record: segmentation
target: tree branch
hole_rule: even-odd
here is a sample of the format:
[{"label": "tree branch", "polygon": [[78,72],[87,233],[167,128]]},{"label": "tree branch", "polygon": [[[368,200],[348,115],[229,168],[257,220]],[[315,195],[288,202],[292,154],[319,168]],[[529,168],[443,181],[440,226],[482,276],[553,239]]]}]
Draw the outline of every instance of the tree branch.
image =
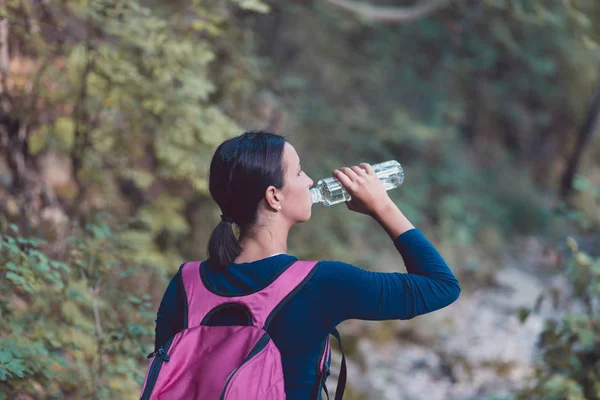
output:
[{"label": "tree branch", "polygon": [[41,85],[42,79],[46,70],[51,64],[52,60],[50,55],[45,55],[40,62],[40,66],[36,72],[34,81],[30,88],[25,101],[24,100],[25,105],[23,109],[24,118],[29,118],[30,115],[34,115],[36,105],[40,95]]},{"label": "tree branch", "polygon": [[580,162],[587,145],[593,136],[600,120],[600,79],[598,88],[594,98],[588,110],[583,124],[579,130],[575,147],[571,154],[569,155],[566,168],[561,179],[560,192],[561,197],[565,199],[573,192],[573,184],[576,177]]},{"label": "tree branch", "polygon": [[[0,72],[2,76],[1,81],[2,86],[0,90],[4,94],[8,96],[9,92],[8,84],[7,84],[9,69],[9,42],[8,38],[9,32],[9,27],[8,22],[5,17],[0,20]],[[4,8],[4,0],[0,0],[0,6]]]},{"label": "tree branch", "polygon": [[324,0],[327,2],[341,8],[354,13],[366,20],[376,22],[387,22],[398,23],[414,21],[427,16],[455,1],[456,0],[433,0],[421,1],[411,6],[375,6],[350,0]]},{"label": "tree branch", "polygon": [[99,393],[102,376],[104,372],[104,368],[103,357],[104,349],[103,332],[102,328],[98,301],[100,290],[100,280],[98,280],[91,289],[92,295],[92,303],[94,316],[98,357],[98,366],[96,370],[94,370],[94,397],[95,399],[99,398]]},{"label": "tree branch", "polygon": [[45,5],[46,9],[54,19],[66,28],[58,30],[50,25],[46,26],[57,33],[62,33],[74,38],[78,41],[89,41],[88,28],[85,22],[67,14],[58,6],[52,3],[47,2]]},{"label": "tree branch", "polygon": [[86,191],[86,186],[79,176],[79,172],[83,167],[83,161],[85,157],[85,153],[90,143],[89,111],[86,104],[88,96],[88,78],[93,72],[95,64],[95,55],[91,40],[91,22],[88,16],[87,23],[88,21],[88,40],[86,44],[86,64],[82,73],[81,84],[73,115],[73,119],[75,124],[72,148],[70,153],[73,170],[73,176],[79,190],[75,201],[73,205],[75,209],[75,214],[77,214],[80,205],[85,197]]}]

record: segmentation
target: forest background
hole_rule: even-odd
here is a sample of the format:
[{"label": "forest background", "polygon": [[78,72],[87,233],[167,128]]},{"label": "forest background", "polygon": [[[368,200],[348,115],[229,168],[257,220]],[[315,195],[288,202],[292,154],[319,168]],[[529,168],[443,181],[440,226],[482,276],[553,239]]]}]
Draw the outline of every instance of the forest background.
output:
[{"label": "forest background", "polygon": [[[412,320],[373,323],[349,321],[340,326],[350,360],[348,399],[600,399],[600,142],[597,123],[600,105],[600,2],[589,0],[427,0],[414,1],[276,0],[0,0],[0,399],[137,399],[153,341],[155,313],[167,283],[182,261],[205,258],[207,239],[221,214],[207,191],[207,171],[217,144],[246,130],[263,129],[285,134],[300,153],[305,171],[316,181],[340,166],[396,159],[405,167],[405,185],[389,193],[407,216],[433,241],[461,281],[462,297],[444,311]],[[375,270],[394,270],[400,258],[376,223],[340,207],[314,207],[312,220],[291,232],[290,253],[304,259],[337,259]]]}]

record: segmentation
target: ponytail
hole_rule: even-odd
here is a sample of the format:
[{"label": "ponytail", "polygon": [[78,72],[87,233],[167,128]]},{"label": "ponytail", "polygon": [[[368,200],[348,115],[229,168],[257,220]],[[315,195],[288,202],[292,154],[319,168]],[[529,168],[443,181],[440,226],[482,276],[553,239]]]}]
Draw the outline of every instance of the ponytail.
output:
[{"label": "ponytail", "polygon": [[222,216],[222,220],[214,229],[209,239],[208,246],[208,256],[211,264],[219,268],[225,268],[232,264],[241,252],[241,248],[233,230],[232,220]]},{"label": "ponytail", "polygon": [[241,247],[233,229],[234,222],[239,227],[241,236],[249,235],[257,221],[260,203],[265,197],[266,190],[271,186],[281,189],[284,184],[284,170],[282,158],[286,139],[279,135],[267,132],[257,131],[245,133],[229,139],[222,143],[216,150],[210,165],[209,190],[211,195],[225,216],[221,215],[221,221],[214,229],[209,239],[208,246],[208,262],[217,268],[224,269],[231,265],[241,253]]}]

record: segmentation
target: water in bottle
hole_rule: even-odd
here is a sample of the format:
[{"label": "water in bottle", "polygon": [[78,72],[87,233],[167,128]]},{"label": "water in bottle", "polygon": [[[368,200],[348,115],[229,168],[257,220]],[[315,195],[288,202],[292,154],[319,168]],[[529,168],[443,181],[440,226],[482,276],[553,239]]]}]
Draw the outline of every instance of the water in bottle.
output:
[{"label": "water in bottle", "polygon": [[[318,181],[314,188],[309,189],[312,195],[313,204],[320,203],[329,206],[348,201],[352,198],[347,192],[339,181],[333,177],[329,177]],[[372,166],[377,176],[382,182],[386,190],[390,190],[398,187],[404,182],[404,172],[401,164],[393,160],[377,164]]]}]

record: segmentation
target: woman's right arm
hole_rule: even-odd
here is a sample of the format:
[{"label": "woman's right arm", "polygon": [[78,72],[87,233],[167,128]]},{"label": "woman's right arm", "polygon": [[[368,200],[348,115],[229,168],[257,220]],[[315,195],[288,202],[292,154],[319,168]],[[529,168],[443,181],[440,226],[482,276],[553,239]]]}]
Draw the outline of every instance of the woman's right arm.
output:
[{"label": "woman's right arm", "polygon": [[387,192],[369,164],[362,164],[351,168],[344,168],[334,171],[333,175],[342,183],[353,199],[345,204],[350,210],[372,216],[389,235],[404,261],[408,273],[385,273],[373,272],[340,262],[324,262],[319,268],[317,281],[324,285],[322,293],[326,293],[325,304],[329,305],[329,313],[335,326],[340,322],[347,319],[383,320],[388,319],[407,319],[442,308],[452,303],[459,297],[460,291],[459,283],[440,254],[421,232],[415,228],[388,196]]},{"label": "woman's right arm", "polygon": [[394,243],[403,259],[408,273],[395,272],[387,273],[369,271],[346,263],[334,261],[322,261],[312,283],[319,286],[314,291],[323,294],[320,303],[324,305],[334,327],[342,321],[350,319],[374,320],[410,319],[445,307],[456,301],[460,293],[459,282],[435,248],[418,229],[410,229],[397,237]]}]

